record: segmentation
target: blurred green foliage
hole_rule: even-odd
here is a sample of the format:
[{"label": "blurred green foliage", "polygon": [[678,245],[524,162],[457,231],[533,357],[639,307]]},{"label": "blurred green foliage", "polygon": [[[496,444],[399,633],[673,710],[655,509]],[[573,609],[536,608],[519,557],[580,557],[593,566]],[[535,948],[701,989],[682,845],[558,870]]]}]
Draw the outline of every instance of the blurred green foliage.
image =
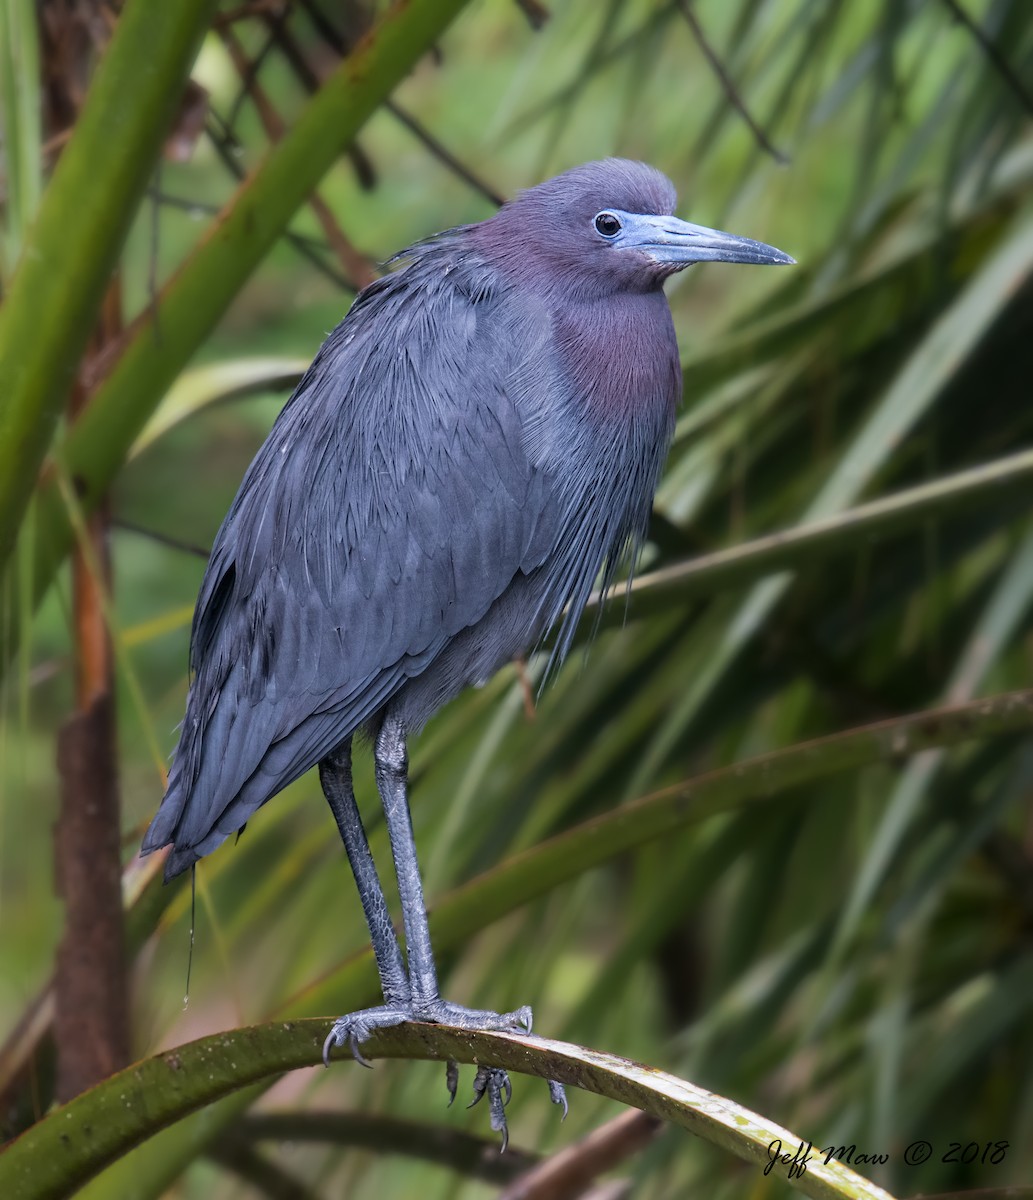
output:
[{"label": "blurred green foliage", "polygon": [[[538,32],[514,3],[470,4],[393,96],[464,163],[502,195],[585,159],[616,153],[654,162],[677,183],[683,216],[781,245],[802,264],[791,274],[698,266],[669,291],[685,365],[686,400],[639,581],[691,558],[1018,452],[1030,446],[1033,235],[1033,9],[1022,0],[963,0],[981,40],[940,0],[856,4],[699,0],[692,9],[749,110],[790,163],[780,167],[759,145],[706,61],[679,4],[653,0],[556,0]],[[898,1194],[1012,1185],[1033,1179],[1033,836],[1029,739],[1015,735],[894,760],[787,790],[593,869],[491,924],[444,964],[449,996],[502,1009],[533,1001],[540,1031],[654,1063],[751,1107],[815,1140],[889,1155],[889,1164],[861,1169]],[[411,746],[415,828],[431,903],[475,875],[622,802],[744,758],[868,721],[1028,684],[1033,581],[1029,486],[1015,480],[964,505],[799,558],[793,576],[769,574],[714,593],[672,585],[647,603],[618,594],[591,649],[575,652],[528,717],[515,668],[449,706]],[[336,1012],[332,973],[367,942],[361,913],[314,775],[310,773],[200,867],[198,932],[190,1006],[182,1011],[189,897],[176,891],[134,964],[135,1039],[139,1054],[245,1021]],[[71,704],[68,583],[61,575],[21,637],[0,703],[0,1028],[11,1027],[48,978],[62,920],[51,875],[55,730]],[[184,708],[189,613],[204,561],[118,526],[113,536],[126,858],[161,796],[161,766]],[[281,391],[199,408],[128,462],[112,490],[115,519],[206,547],[285,394]],[[439,228],[490,216],[491,204],[381,107],[358,136],[375,178],[367,187],[344,157],[325,175],[319,191],[358,250],[376,262]],[[351,298],[281,238],[190,363],[203,396],[206,370],[249,358],[310,359]],[[232,203],[236,182],[205,137],[186,163],[165,162],[155,186],[184,206],[141,204],[121,259],[127,317],[143,312],[212,225],[209,207]],[[315,1194],[480,1196],[496,1189],[389,1153],[290,1142],[261,1149]],[[437,1068],[398,1063],[286,1077],[262,1103],[410,1116],[458,1127],[463,1115],[440,1110]],[[242,1106],[224,1106],[125,1161],[140,1195],[222,1196],[261,1193],[203,1157]],[[783,1194],[785,1187],[674,1131],[624,1168],[644,1196]],[[619,1110],[614,1103],[578,1093],[561,1128],[538,1085],[518,1080],[510,1114],[515,1143],[544,1151],[565,1144]],[[217,114],[234,112],[242,81],[214,31],[193,70]],[[275,48],[257,76],[289,125],[311,101]],[[253,104],[245,98],[235,128],[239,167],[259,165],[267,143]],[[386,852],[368,760],[358,758],[357,783],[378,860]],[[943,1162],[951,1142],[985,1145],[1009,1142],[1003,1164]],[[330,51],[300,7],[288,24],[315,62]],[[268,30],[258,19],[234,27],[252,56],[263,50]],[[291,219],[291,233],[321,243],[325,232],[307,207]],[[903,1165],[904,1148],[921,1137],[935,1152],[921,1168]],[[6,114],[31,75],[3,81]],[[18,233],[9,190],[5,246]],[[96,1195],[121,1194],[101,1175]]]}]

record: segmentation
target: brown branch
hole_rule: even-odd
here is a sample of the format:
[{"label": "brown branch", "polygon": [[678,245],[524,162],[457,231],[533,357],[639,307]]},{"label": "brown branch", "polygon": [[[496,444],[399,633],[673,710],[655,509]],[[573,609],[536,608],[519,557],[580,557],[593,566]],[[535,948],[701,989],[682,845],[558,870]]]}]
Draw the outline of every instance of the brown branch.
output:
[{"label": "brown branch", "polygon": [[206,560],[210,557],[210,552],[205,547],[141,525],[129,519],[120,517],[112,517],[111,522],[112,527],[132,533],[166,547]]},{"label": "brown branch", "polygon": [[528,669],[527,658],[519,657],[513,660],[523,697],[524,714],[527,721],[532,723],[536,718],[537,714],[536,703],[533,686]]},{"label": "brown branch", "polygon": [[62,1030],[57,1043],[57,1098],[60,1103],[75,1096],[128,1063],[130,1043],[120,881],[119,809],[113,697],[108,693],[98,695],[88,708],[73,715],[59,731],[57,755],[62,805],[55,829],[56,879],[65,907],[64,930],[55,965],[55,1025]]},{"label": "brown branch", "polygon": [[[245,103],[251,95],[260,70],[277,43],[276,30],[280,28],[285,18],[285,13],[281,11],[269,14],[270,31],[258,52],[245,61],[246,65],[242,67],[240,62],[235,62],[240,78],[240,86],[232,103],[225,121],[227,128],[235,134],[236,126]],[[226,35],[232,33],[229,25],[219,29],[226,43]]]},{"label": "brown branch", "polygon": [[[505,198],[457,158],[413,116],[390,98],[384,102],[384,108],[401,124],[420,141],[428,152],[453,174],[498,207],[505,203]],[[297,43],[286,29],[280,26],[273,31],[289,63],[294,67],[300,82],[311,91],[319,87],[319,72],[306,60]],[[337,30],[310,0],[300,0],[321,36],[340,58],[351,50],[351,41]]]},{"label": "brown branch", "polygon": [[187,162],[191,157],[195,147],[205,127],[209,103],[209,93],[193,80],[188,80],[183,92],[179,111],[164,143],[162,156],[169,162]]},{"label": "brown branch", "polygon": [[231,1138],[224,1138],[208,1151],[208,1158],[249,1185],[255,1195],[267,1197],[271,1200],[317,1200],[317,1193],[266,1155],[261,1154],[246,1142]]},{"label": "brown branch", "polygon": [[224,27],[238,22],[263,16],[270,13],[275,15],[285,11],[291,7],[293,0],[248,0],[248,2],[239,4],[216,15],[212,23],[213,29],[220,31]]},{"label": "brown branch", "polygon": [[501,207],[506,202],[505,198],[458,159],[432,134],[415,118],[394,101],[389,100],[385,103],[385,107],[395,119],[413,134],[433,156],[455,175],[497,207]]},{"label": "brown branch", "polygon": [[[81,380],[88,390],[92,390],[109,372],[122,354],[136,327],[135,321],[122,335],[107,342],[101,349],[87,357],[80,371]],[[292,248],[343,291],[354,293],[358,290],[354,282],[340,273],[320,256],[318,251],[323,244],[314,239],[288,231],[281,235]],[[209,114],[219,128],[215,130],[210,123],[205,132],[224,166],[236,180],[242,181],[246,174],[235,153],[236,142],[215,111],[210,109]],[[223,210],[201,202],[173,197],[152,187],[147,194],[157,195],[161,202],[185,209],[216,215]],[[163,287],[148,310],[160,313],[165,291]]]},{"label": "brown branch", "polygon": [[550,16],[549,10],[537,0],[514,0],[515,4],[523,13],[532,29],[538,32],[545,24]]},{"label": "brown branch", "polygon": [[561,1200],[582,1195],[598,1176],[616,1167],[649,1144],[663,1127],[663,1123],[653,1115],[637,1110],[630,1110],[607,1122],[583,1138],[553,1155],[524,1173],[500,1194],[499,1200]]},{"label": "brown branch", "polygon": [[[308,202],[320,223],[345,272],[359,289],[375,281],[377,275],[368,261],[351,243],[338,224],[326,202],[314,191]],[[250,61],[231,27],[227,26],[220,31],[225,45],[247,89],[268,137],[274,142],[283,136],[286,126],[261,84],[252,76]]]},{"label": "brown branch", "polygon": [[[55,980],[52,976],[25,1006],[21,1017],[0,1046],[0,1142],[13,1137],[36,1122],[50,1106],[54,1095],[55,1029]],[[127,954],[131,958],[154,929],[158,914],[164,910],[177,889],[163,887],[162,873],[167,852],[163,850],[144,859],[133,857],[121,873],[119,894],[124,905]]]},{"label": "brown branch", "polygon": [[509,1182],[533,1168],[541,1161],[538,1155],[511,1146],[505,1155],[500,1155],[498,1141],[440,1125],[380,1114],[318,1110],[263,1112],[242,1116],[233,1127],[229,1137],[235,1142],[273,1141],[295,1143],[321,1143],[343,1147],[357,1147],[390,1156],[400,1155],[447,1167],[466,1176],[500,1184]]},{"label": "brown branch", "polygon": [[[221,206],[170,193],[154,185],[147,192],[148,197],[154,200],[160,205],[176,209],[194,215],[218,216],[221,210]],[[307,254],[330,251],[329,243],[325,239],[294,233],[284,234],[286,240],[295,248]],[[342,286],[346,285],[351,288],[351,284],[335,273],[331,273],[331,277]]]},{"label": "brown branch", "polygon": [[[130,1041],[121,884],[120,812],[115,723],[113,655],[103,602],[104,591],[110,587],[107,504],[101,504],[85,520],[85,542],[74,549],[72,561],[77,710],[58,733],[57,753],[61,806],[55,830],[55,878],[65,906],[64,930],[55,965],[56,1022],[63,1033],[57,1044],[57,1098],[63,1102],[124,1066],[129,1060]],[[116,276],[105,298],[96,344],[102,347],[118,337],[121,321],[121,286]],[[73,420],[86,404],[86,389],[80,381],[73,390],[69,413]]]},{"label": "brown branch", "polygon": [[[283,53],[288,63],[294,70],[296,77],[310,94],[314,94],[321,86],[325,73],[317,70],[308,60],[298,41],[289,32],[284,20],[268,15],[265,22],[269,32],[269,40],[261,53],[274,46]],[[353,142],[344,152],[351,164],[360,188],[370,192],[376,185],[376,172],[372,162],[358,142]],[[305,9],[321,38],[332,48],[345,43],[351,48],[359,38],[343,39],[321,11]],[[359,36],[369,30],[370,19],[357,11],[354,15]]]},{"label": "brown branch", "polygon": [[692,10],[690,0],[678,0],[678,5],[695,38],[702,53],[721,85],[729,101],[750,129],[761,148],[770,155],[780,165],[788,165],[790,161],[789,157],[775,147],[748,110],[728,72],[706,37],[700,24]]},{"label": "brown branch", "polygon": [[[357,289],[353,283],[322,258],[315,247],[322,248],[323,244],[314,239],[285,230],[281,235],[294,250],[303,257],[318,271],[329,279],[342,290],[354,293]],[[210,115],[219,129],[213,128],[211,122],[206,128],[206,134],[223,165],[236,180],[241,181],[245,178],[246,172],[236,156],[239,144],[225,123],[214,110],[210,110]],[[207,212],[206,206],[198,203],[187,205]],[[216,215],[223,210],[216,206],[210,210]]]}]

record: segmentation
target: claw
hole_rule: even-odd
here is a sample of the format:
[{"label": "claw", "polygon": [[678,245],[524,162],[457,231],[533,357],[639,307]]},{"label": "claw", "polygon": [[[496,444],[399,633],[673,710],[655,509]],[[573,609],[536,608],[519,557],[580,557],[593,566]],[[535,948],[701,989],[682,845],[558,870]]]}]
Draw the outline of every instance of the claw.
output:
[{"label": "claw", "polygon": [[501,1153],[505,1153],[509,1139],[505,1108],[512,1096],[511,1084],[507,1072],[501,1069],[481,1065],[478,1068],[473,1085],[474,1098],[468,1107],[474,1107],[486,1094],[489,1102],[490,1120],[491,1128],[502,1135]]},{"label": "claw", "polygon": [[501,1081],[494,1071],[488,1089],[488,1094],[491,1128],[502,1135],[502,1143],[500,1150],[500,1154],[505,1152],[508,1146],[508,1125],[505,1114],[505,1104],[503,1100],[503,1088],[509,1088],[508,1076],[503,1072]]},{"label": "claw", "polygon": [[351,1029],[349,1039],[350,1047],[354,1060],[362,1066],[368,1069],[372,1069],[373,1064],[365,1058],[360,1049],[360,1040],[359,1031],[356,1029]]},{"label": "claw", "polygon": [[446,1063],[446,1085],[450,1095],[448,1106],[451,1107],[456,1098],[459,1079],[459,1065],[457,1061],[449,1059]]},{"label": "claw", "polygon": [[483,1097],[488,1085],[488,1068],[480,1065],[477,1070],[472,1084],[473,1098],[466,1108],[473,1108]]},{"label": "claw", "polygon": [[322,1051],[322,1059],[325,1068],[329,1068],[330,1062],[329,1060],[331,1048],[337,1045],[337,1033],[336,1026],[333,1026],[324,1041]]},{"label": "claw", "polygon": [[331,1050],[335,1047],[343,1044],[347,1038],[352,1055],[356,1062],[367,1068],[372,1069],[372,1063],[363,1056],[359,1044],[369,1036],[369,1031],[362,1025],[351,1025],[346,1021],[339,1021],[334,1023],[323,1044],[322,1058],[325,1067],[329,1067]]},{"label": "claw", "polygon": [[342,1016],[334,1022],[323,1044],[323,1062],[328,1066],[331,1051],[334,1046],[343,1046],[347,1041],[354,1061],[367,1068],[372,1068],[372,1064],[362,1053],[361,1046],[378,1030],[391,1028],[413,1019],[411,1006],[399,1002],[365,1009]]},{"label": "claw", "polygon": [[562,1110],[561,1121],[565,1120],[568,1114],[568,1103],[563,1085],[556,1081],[552,1080],[547,1080],[548,1084],[551,1102],[556,1105],[562,1105]]}]

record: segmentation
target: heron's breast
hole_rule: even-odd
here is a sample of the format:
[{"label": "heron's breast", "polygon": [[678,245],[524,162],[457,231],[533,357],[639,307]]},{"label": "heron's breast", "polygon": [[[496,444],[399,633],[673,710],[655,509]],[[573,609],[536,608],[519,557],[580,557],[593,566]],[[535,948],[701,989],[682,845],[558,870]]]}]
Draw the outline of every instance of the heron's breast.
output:
[{"label": "heron's breast", "polygon": [[677,345],[670,311],[662,292],[639,294],[620,294],[580,306],[563,314],[557,322],[557,343],[561,368],[572,394],[583,397],[585,418],[609,426],[614,422],[634,425],[644,422],[665,424],[680,397],[680,375]]}]

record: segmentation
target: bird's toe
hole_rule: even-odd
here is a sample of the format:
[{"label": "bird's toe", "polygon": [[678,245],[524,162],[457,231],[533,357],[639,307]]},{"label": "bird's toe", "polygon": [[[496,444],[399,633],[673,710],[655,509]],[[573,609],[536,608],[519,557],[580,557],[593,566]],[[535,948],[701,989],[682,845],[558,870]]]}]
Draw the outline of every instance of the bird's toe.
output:
[{"label": "bird's toe", "polygon": [[376,1029],[392,1027],[414,1019],[411,1008],[392,1005],[383,1005],[344,1015],[334,1022],[323,1044],[323,1063],[328,1067],[332,1048],[348,1044],[354,1059],[366,1068],[373,1066],[361,1053],[361,1046]]},{"label": "bird's toe", "polygon": [[533,1023],[532,1007],[526,1005],[512,1012],[500,1013],[494,1011],[473,1009],[438,999],[432,1003],[416,1008],[415,1019],[474,1031],[531,1033]]},{"label": "bird's toe", "polygon": [[499,1152],[504,1153],[508,1145],[508,1126],[505,1113],[505,1108],[512,1098],[512,1086],[507,1072],[500,1068],[482,1065],[478,1067],[473,1084],[473,1097],[468,1108],[478,1104],[486,1095],[488,1102],[491,1128],[501,1134],[502,1143]]}]

